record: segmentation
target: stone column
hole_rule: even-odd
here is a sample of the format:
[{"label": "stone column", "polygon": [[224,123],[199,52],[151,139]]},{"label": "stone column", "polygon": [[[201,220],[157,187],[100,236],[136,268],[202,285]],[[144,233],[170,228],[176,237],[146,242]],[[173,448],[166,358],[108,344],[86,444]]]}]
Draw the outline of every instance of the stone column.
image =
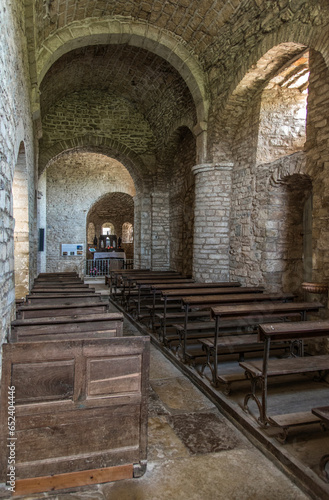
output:
[{"label": "stone column", "polygon": [[200,164],[193,167],[192,170],[195,175],[195,209],[193,255],[193,275],[197,281],[204,282],[224,281],[229,280],[229,227],[231,200],[232,178],[231,180],[233,164],[228,162],[221,162],[220,164],[208,163]]},{"label": "stone column", "polygon": [[145,268],[151,268],[151,196],[141,193],[134,196],[134,266],[136,269]]},{"label": "stone column", "polygon": [[169,251],[170,247],[169,238],[170,238],[169,231],[169,195],[168,191],[157,191],[151,195],[152,201],[152,258],[151,256],[153,270],[169,270]]}]

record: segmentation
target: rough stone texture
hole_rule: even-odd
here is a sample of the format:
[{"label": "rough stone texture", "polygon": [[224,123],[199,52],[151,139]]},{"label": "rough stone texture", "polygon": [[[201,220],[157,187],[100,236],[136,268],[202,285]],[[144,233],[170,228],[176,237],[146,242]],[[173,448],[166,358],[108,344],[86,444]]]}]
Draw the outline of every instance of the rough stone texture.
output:
[{"label": "rough stone texture", "polygon": [[198,165],[193,168],[195,175],[195,210],[194,229],[193,252],[193,274],[197,280],[206,282],[217,281],[229,281],[229,233],[231,182],[231,172],[232,166],[223,164],[219,165],[205,165]]},{"label": "rough stone texture", "polygon": [[[84,261],[86,254],[88,212],[91,220],[95,223],[96,231],[100,232],[101,224],[107,221],[107,213],[106,220],[95,217],[95,193],[98,200],[105,196],[126,196],[130,201],[135,192],[133,182],[127,170],[120,164],[101,155],[91,155],[87,153],[76,154],[60,158],[49,167],[47,173],[47,272],[62,270],[77,270],[80,274],[84,274]],[[60,253],[62,243],[84,243],[84,255],[80,257],[62,257]],[[115,221],[118,225],[118,231],[126,219],[120,219],[116,216]],[[129,217],[133,216],[129,207]]]},{"label": "rough stone texture", "polygon": [[[0,136],[0,314],[1,318],[0,329],[0,347],[8,334],[10,323],[14,316],[15,304],[15,279],[14,275],[15,265],[15,255],[22,243],[18,241],[14,252],[14,230],[15,222],[13,218],[13,182],[15,167],[20,162],[19,170],[25,174],[25,184],[23,188],[25,200],[24,215],[24,222],[21,226],[18,220],[16,229],[24,233],[22,245],[26,247],[21,250],[25,252],[24,265],[18,270],[24,274],[25,286],[31,280],[36,269],[35,252],[34,194],[34,177],[32,124],[30,119],[29,92],[26,42],[24,38],[24,9],[21,1],[13,1],[9,6],[7,2],[1,1],[0,6],[0,111],[1,115]],[[16,216],[19,220],[18,208],[20,204],[19,193],[15,198],[15,204],[17,209]],[[29,249],[29,255],[25,254],[27,245]],[[29,204],[27,215],[26,210],[27,200]]]},{"label": "rough stone texture", "polygon": [[192,133],[187,129],[181,129],[179,136],[179,146],[172,165],[169,169],[170,187],[170,196],[169,200],[170,208],[170,268],[181,272],[185,275],[192,275],[194,218],[194,176],[192,173],[192,167],[195,163],[196,157],[195,144],[195,140]]},{"label": "rough stone texture", "polygon": [[[119,191],[134,196],[134,257],[136,267],[173,268],[193,273],[197,280],[239,279],[243,284],[265,284],[271,289],[288,288],[298,291],[306,272],[302,246],[304,200],[313,198],[311,255],[312,267],[307,273],[315,281],[329,280],[328,233],[328,134],[329,47],[326,28],[329,18],[329,4],[324,0],[241,0],[161,2],[157,0],[105,2],[101,0],[42,1],[8,2],[0,0],[1,14],[1,104],[0,255],[2,267],[1,286],[2,338],[6,334],[14,303],[14,234],[12,188],[14,167],[18,162],[20,147],[24,143],[23,169],[27,184],[23,197],[29,201],[28,215],[17,215],[16,251],[27,257],[19,259],[23,270],[16,270],[25,288],[33,281],[36,270],[58,269],[59,243],[73,236],[85,242],[87,227],[86,214],[102,195]],[[306,137],[300,103],[306,99],[299,89],[289,89],[273,80],[290,61],[302,57],[309,49],[310,80],[307,101]],[[93,163],[78,166],[73,176],[65,169],[73,158],[86,154],[101,155],[121,164],[130,173],[130,182],[122,187],[120,175],[115,179],[102,178],[99,169],[92,178],[87,174]],[[36,254],[37,228],[47,229],[47,252]],[[47,168],[48,181],[34,179],[34,167],[37,163],[41,172]],[[195,164],[211,167],[194,170],[195,180],[189,172]],[[76,182],[77,191],[73,192],[70,177]]]},{"label": "rough stone texture", "polygon": [[[93,228],[90,237],[87,237],[88,247],[93,246],[93,242],[95,235],[99,240],[99,237],[102,233],[102,227],[106,221],[112,229],[111,234],[115,234],[118,238],[120,237],[124,242],[123,233],[123,225],[129,223],[133,228],[134,216],[134,204],[132,196],[125,193],[110,193],[110,194],[103,196],[90,210],[87,217],[87,224],[89,228],[90,223]],[[133,244],[125,242],[121,246],[125,251],[127,259],[133,259]],[[92,259],[92,255],[88,251],[87,256],[88,259]]]}]

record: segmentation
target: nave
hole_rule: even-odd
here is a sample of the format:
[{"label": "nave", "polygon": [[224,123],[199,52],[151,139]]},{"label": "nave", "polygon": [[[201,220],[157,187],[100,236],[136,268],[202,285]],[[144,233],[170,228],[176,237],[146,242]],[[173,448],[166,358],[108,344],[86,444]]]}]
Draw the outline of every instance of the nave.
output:
[{"label": "nave", "polygon": [[[310,498],[289,478],[268,458],[255,446],[220,412],[212,401],[207,397],[155,347],[151,344],[148,437],[148,461],[146,473],[140,478],[78,488],[61,492],[47,493],[47,497],[59,500],[93,499],[98,500],[198,500],[202,499],[213,500],[306,500]],[[124,335],[141,335],[135,325],[126,316],[123,328]],[[97,293],[104,295],[109,294],[109,288],[93,280],[93,285]],[[45,493],[24,497],[30,500],[45,498]],[[110,303],[110,312],[117,312],[116,306]]]}]

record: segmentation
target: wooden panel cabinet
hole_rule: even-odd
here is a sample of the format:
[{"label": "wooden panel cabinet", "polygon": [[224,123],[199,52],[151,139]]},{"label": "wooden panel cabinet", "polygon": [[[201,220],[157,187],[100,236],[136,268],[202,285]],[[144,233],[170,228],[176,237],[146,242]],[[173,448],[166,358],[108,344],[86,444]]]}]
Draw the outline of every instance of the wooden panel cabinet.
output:
[{"label": "wooden panel cabinet", "polygon": [[110,481],[116,478],[139,476],[145,471],[147,456],[147,410],[149,355],[149,337],[113,338],[20,343],[3,345],[3,356],[1,404],[0,480],[5,483],[8,470],[8,387],[15,387],[15,439],[16,493],[26,494],[47,489],[56,489],[94,482]]}]

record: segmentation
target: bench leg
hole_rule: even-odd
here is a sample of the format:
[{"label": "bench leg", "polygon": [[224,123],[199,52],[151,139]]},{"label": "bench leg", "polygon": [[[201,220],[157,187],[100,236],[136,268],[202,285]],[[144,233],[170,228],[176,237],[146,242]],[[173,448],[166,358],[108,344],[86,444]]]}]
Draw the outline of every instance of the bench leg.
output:
[{"label": "bench leg", "polygon": [[[268,423],[267,417],[264,411],[263,406],[256,393],[258,384],[259,385],[263,386],[264,381],[259,377],[253,377],[250,373],[246,371],[245,374],[247,379],[249,379],[251,383],[251,392],[246,395],[244,399],[243,408],[244,412],[249,412],[248,403],[250,399],[254,401],[257,405],[259,413],[258,421],[262,427],[266,427]],[[263,389],[262,392],[263,394]]]},{"label": "bench leg", "polygon": [[329,474],[327,470],[326,469],[326,465],[328,464],[329,460],[329,455],[325,455],[321,458],[320,463],[320,470],[322,478],[327,482],[329,482]]}]

